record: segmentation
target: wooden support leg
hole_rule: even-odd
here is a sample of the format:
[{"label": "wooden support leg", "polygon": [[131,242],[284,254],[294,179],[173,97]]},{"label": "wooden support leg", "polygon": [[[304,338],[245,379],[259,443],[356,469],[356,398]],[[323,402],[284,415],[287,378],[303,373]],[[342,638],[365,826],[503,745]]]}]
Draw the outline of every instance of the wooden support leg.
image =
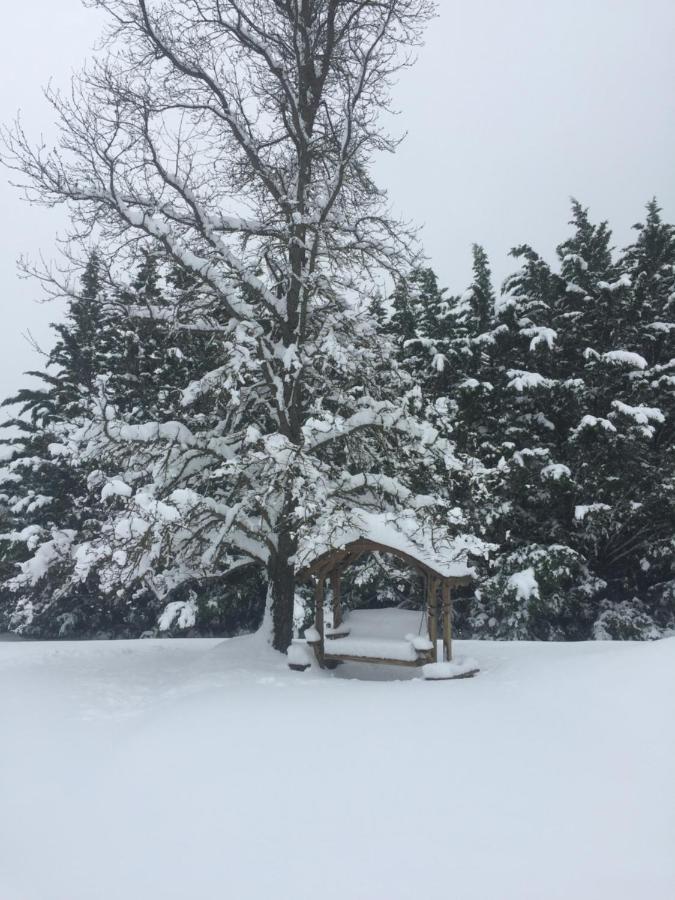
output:
[{"label": "wooden support leg", "polygon": [[438,584],[437,579],[430,577],[428,578],[427,612],[428,636],[433,645],[432,654],[433,662],[437,661],[438,618],[437,601],[437,592]]},{"label": "wooden support leg", "polygon": [[451,592],[449,583],[444,581],[442,585],[443,640],[444,658],[445,661],[452,661],[452,603]]},{"label": "wooden support leg", "polygon": [[337,629],[342,623],[341,586],[340,572],[334,572],[331,576],[332,597],[333,617],[333,628]]}]

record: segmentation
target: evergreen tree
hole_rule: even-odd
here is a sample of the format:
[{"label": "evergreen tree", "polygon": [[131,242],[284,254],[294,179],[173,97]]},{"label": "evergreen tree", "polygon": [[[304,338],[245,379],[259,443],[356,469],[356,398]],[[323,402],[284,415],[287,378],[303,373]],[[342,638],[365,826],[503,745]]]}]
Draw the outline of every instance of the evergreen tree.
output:
[{"label": "evergreen tree", "polygon": [[41,387],[23,389],[2,404],[18,407],[18,414],[3,424],[12,433],[5,439],[6,457],[0,476],[3,510],[12,527],[4,532],[0,549],[3,563],[2,616],[4,626],[28,634],[50,636],[67,634],[80,629],[90,634],[108,628],[116,618],[103,610],[95,577],[72,583],[67,576],[73,565],[70,550],[75,535],[95,533],[98,513],[88,478],[91,467],[66,458],[63,453],[67,430],[76,423],[86,407],[98,375],[108,367],[107,354],[100,354],[100,338],[113,328],[103,296],[99,258],[93,252],[84,271],[79,294],[70,302],[65,322],[54,326],[58,339],[46,362],[51,371],[27,373],[43,382]]},{"label": "evergreen tree", "polygon": [[427,267],[417,267],[404,277],[399,279],[389,300],[391,314],[387,320],[380,314],[376,316],[380,329],[394,340],[397,358],[420,385],[425,385],[434,377],[434,373],[443,369],[445,360],[438,355],[439,329],[447,311],[447,303],[444,289],[439,288],[437,277],[434,271]]},{"label": "evergreen tree", "polygon": [[674,498],[673,321],[673,227],[662,222],[656,202],[650,203],[634,244],[621,254],[613,252],[608,223],[593,224],[586,209],[575,201],[572,207],[572,234],[557,250],[557,266],[552,267],[527,244],[512,251],[522,267],[506,281],[501,296],[495,298],[485,251],[475,245],[473,285],[459,297],[443,298],[442,314],[425,318],[406,293],[408,317],[390,320],[400,347],[409,348],[400,358],[424,387],[426,415],[437,427],[439,409],[471,473],[462,503],[472,529],[495,547],[490,566],[478,563],[481,583],[475,599],[457,604],[457,627],[470,635],[580,640],[589,637],[653,637],[674,624],[675,616],[673,565]]},{"label": "evergreen tree", "polygon": [[[495,483],[502,510],[497,567],[504,575],[486,584],[481,592],[482,608],[473,622],[502,627],[507,580],[533,585],[527,602],[537,607],[537,636],[580,638],[592,635],[653,636],[673,618],[662,600],[656,601],[645,574],[652,548],[672,565],[672,454],[655,451],[673,443],[661,435],[673,426],[668,390],[654,392],[653,385],[663,386],[660,364],[656,373],[645,357],[654,331],[650,316],[637,328],[635,306],[653,303],[655,292],[644,289],[645,276],[635,278],[635,267],[654,270],[635,247],[616,259],[610,244],[611,234],[606,224],[592,225],[585,209],[573,204],[573,235],[558,248],[560,271],[555,273],[529,246],[513,251],[524,265],[506,284],[499,306],[499,346],[504,363],[504,423],[500,477]],[[562,564],[568,573],[559,577],[579,592],[573,616],[550,586],[547,569],[559,571]],[[650,246],[665,247],[664,234],[657,242],[651,234]],[[548,607],[548,620],[542,619],[541,608]]]},{"label": "evergreen tree", "polygon": [[[185,384],[209,371],[221,351],[210,332],[183,327],[171,314],[194,286],[189,276],[145,253],[128,289],[116,297],[103,290],[99,258],[93,253],[83,274],[81,292],[71,299],[65,321],[54,326],[58,339],[48,358],[48,372],[32,372],[46,387],[24,390],[5,404],[20,404],[19,415],[6,424],[20,434],[7,439],[8,455],[2,474],[5,492],[0,510],[7,521],[2,546],[3,580],[0,624],[18,632],[42,637],[68,634],[76,636],[137,636],[155,627],[167,603],[141,582],[125,586],[101,584],[98,561],[79,552],[79,545],[98,541],[124,500],[116,494],[118,482],[108,485],[109,471],[99,458],[63,452],[85,425],[94,405],[122,407],[132,421],[152,417],[170,421],[180,407]],[[185,583],[170,599],[167,614],[160,619],[162,631],[233,634],[256,626],[262,613],[264,586],[259,572],[249,568],[226,580],[215,577]]]}]

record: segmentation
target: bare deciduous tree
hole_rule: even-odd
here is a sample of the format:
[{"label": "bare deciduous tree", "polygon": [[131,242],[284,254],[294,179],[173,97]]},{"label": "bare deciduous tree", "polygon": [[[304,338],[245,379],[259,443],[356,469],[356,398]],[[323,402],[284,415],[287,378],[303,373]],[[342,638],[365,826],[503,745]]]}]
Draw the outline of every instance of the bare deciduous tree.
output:
[{"label": "bare deciduous tree", "polygon": [[[185,327],[213,327],[221,332],[224,365],[185,391],[186,421],[129,426],[107,409],[88,436],[90,452],[100,452],[106,441],[135,459],[126,469],[152,471],[151,487],[136,478],[130,502],[147,521],[136,536],[146,555],[174,559],[173,573],[228,567],[250,558],[268,567],[275,647],[285,649],[291,636],[296,554],[304,529],[324,530],[356,507],[425,507],[397,477],[383,475],[382,454],[401,433],[411,443],[407,456],[451,449],[413,421],[395,391],[409,388],[384,360],[367,306],[384,274],[411,264],[414,235],[389,214],[386,197],[369,175],[373,154],[397,147],[380,125],[393,79],[406,64],[434,8],[428,0],[88,0],[111,16],[104,53],[74,81],[70,97],[49,93],[61,127],[59,147],[33,146],[20,125],[7,134],[6,162],[25,175],[23,183],[30,198],[46,205],[69,204],[72,220],[71,247],[94,238],[111,271],[120,273],[138,242],[162,251],[201,285],[179,317]],[[190,425],[190,404],[211,395],[217,415]]]}]

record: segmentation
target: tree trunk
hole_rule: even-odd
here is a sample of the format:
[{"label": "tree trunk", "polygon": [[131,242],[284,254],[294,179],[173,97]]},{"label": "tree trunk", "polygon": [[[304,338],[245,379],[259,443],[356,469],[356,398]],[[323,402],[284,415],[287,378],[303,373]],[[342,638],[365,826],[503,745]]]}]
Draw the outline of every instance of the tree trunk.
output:
[{"label": "tree trunk", "polygon": [[278,535],[278,549],[271,559],[269,569],[269,576],[272,599],[272,645],[275,649],[285,653],[293,638],[293,620],[295,593],[295,569],[292,560],[297,548],[296,539],[285,532]]}]

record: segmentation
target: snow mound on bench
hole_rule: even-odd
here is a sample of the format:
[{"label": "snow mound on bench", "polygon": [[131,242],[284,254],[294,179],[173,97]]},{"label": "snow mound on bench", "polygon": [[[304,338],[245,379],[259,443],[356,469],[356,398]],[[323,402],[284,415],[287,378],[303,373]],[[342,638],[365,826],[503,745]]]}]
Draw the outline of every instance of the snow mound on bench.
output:
[{"label": "snow mound on bench", "polygon": [[288,664],[298,666],[310,666],[314,659],[312,651],[309,645],[303,641],[296,641],[290,645],[287,651]]},{"label": "snow mound on bench", "polygon": [[406,640],[396,640],[371,638],[347,637],[334,642],[326,642],[324,652],[324,656],[350,656],[363,658],[388,659],[406,662],[413,662],[417,660],[417,653],[412,643]]}]

